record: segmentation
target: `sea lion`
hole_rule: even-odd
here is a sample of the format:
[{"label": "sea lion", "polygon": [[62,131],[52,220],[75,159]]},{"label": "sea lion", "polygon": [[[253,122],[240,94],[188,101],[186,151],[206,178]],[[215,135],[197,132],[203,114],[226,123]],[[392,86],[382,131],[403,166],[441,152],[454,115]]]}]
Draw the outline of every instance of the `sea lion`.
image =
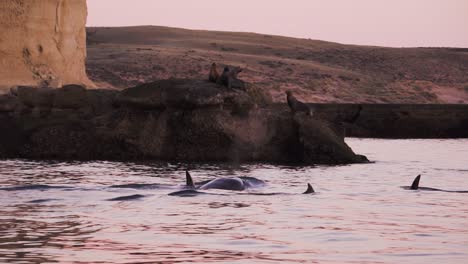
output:
[{"label": "sea lion", "polygon": [[289,106],[293,113],[294,114],[298,112],[302,112],[307,114],[306,115],[312,116],[313,113],[309,107],[304,103],[300,101],[295,98],[291,91],[288,91],[286,92],[287,96],[287,101]]},{"label": "sea lion", "polygon": [[356,112],[350,117],[347,117],[342,120],[342,123],[345,124],[354,124],[359,118],[360,117],[363,110],[363,106],[362,105],[358,105]]},{"label": "sea lion", "polygon": [[[238,67],[232,68],[228,68],[230,67],[226,66],[223,71],[222,73],[217,79],[216,83],[222,85],[231,89],[243,89],[245,88],[245,84],[242,80],[238,79],[238,76],[241,71],[242,73],[242,68]],[[210,73],[210,78],[211,76],[211,71]]]},{"label": "sea lion", "polygon": [[432,191],[445,192],[452,193],[468,193],[468,191],[453,191],[440,189],[427,187],[420,187],[419,185],[421,177],[421,175],[418,175],[414,180],[411,186],[402,186],[402,188],[409,190],[413,190]]},{"label": "sea lion", "polygon": [[245,88],[245,84],[242,80],[238,79],[238,74],[242,72],[242,68],[238,67],[236,67],[228,72],[228,88],[233,89],[243,89]]},{"label": "sea lion", "polygon": [[229,77],[237,79],[239,74],[240,73],[242,72],[242,68],[238,67],[234,67],[236,68],[230,70],[228,75]]},{"label": "sea lion", "polygon": [[216,63],[213,63],[211,66],[210,72],[209,75],[209,81],[212,82],[217,83],[219,78],[220,78],[220,76],[217,70],[217,66]]},{"label": "sea lion", "polygon": [[229,83],[229,71],[230,71],[229,67],[226,66],[223,71],[220,77],[218,78],[217,83],[222,85],[228,87]]}]

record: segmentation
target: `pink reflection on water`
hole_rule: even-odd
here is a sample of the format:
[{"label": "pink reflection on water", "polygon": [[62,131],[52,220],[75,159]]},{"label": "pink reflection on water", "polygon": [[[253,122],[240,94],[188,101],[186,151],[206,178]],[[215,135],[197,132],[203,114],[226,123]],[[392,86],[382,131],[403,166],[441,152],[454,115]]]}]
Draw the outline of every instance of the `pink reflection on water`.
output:
[{"label": "pink reflection on water", "polygon": [[[262,164],[244,165],[237,170],[213,164],[200,164],[196,172],[201,181],[221,175],[250,176],[265,180],[268,184],[261,192],[277,192],[282,194],[269,196],[229,194],[220,196],[213,195],[188,198],[167,197],[168,189],[129,189],[109,188],[113,185],[133,183],[171,185],[184,179],[184,166],[152,163],[145,164],[92,162],[88,163],[59,163],[12,161],[0,161],[0,186],[37,183],[72,187],[68,189],[0,191],[0,262],[12,262],[35,263],[39,262],[108,263],[146,263],[221,262],[260,263],[273,261],[295,263],[464,263],[468,256],[468,211],[466,194],[404,190],[399,186],[408,186],[417,174],[423,174],[421,185],[446,189],[467,190],[468,169],[465,158],[468,153],[468,140],[419,140],[407,141],[350,139],[349,142],[356,151],[367,155],[377,163],[369,164],[332,167],[293,167]],[[108,202],[109,198],[136,194],[146,195],[143,199],[136,201]],[[318,191],[318,195],[306,196],[299,194],[303,189],[303,182],[312,182]],[[39,203],[30,203],[31,200],[58,199]]]}]

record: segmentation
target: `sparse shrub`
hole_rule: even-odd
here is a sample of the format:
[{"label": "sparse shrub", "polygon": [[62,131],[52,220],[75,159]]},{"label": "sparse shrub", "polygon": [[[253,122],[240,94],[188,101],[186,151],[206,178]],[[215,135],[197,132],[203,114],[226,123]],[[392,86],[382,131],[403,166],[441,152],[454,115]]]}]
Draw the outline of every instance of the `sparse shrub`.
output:
[{"label": "sparse shrub", "polygon": [[86,39],[87,45],[91,45],[98,44],[100,43],[96,40],[97,30],[92,30],[88,29],[86,33],[87,35]]},{"label": "sparse shrub", "polygon": [[273,69],[282,67],[282,66],[286,65],[286,64],[280,61],[259,61],[258,63],[261,65],[267,66]]},{"label": "sparse shrub", "polygon": [[355,80],[351,77],[341,75],[339,76],[338,77],[338,78],[344,81],[348,81]]},{"label": "sparse shrub", "polygon": [[418,85],[414,85],[413,88],[415,91],[419,91],[420,92],[424,90]]},{"label": "sparse shrub", "polygon": [[429,100],[436,100],[438,98],[437,95],[436,95],[432,93],[426,92],[422,92],[421,96],[422,95],[425,98]]},{"label": "sparse shrub", "polygon": [[153,71],[163,72],[163,73],[167,72],[166,68],[163,67],[158,65],[153,65],[152,68]]},{"label": "sparse shrub", "polygon": [[246,88],[245,89],[249,96],[252,98],[253,102],[259,106],[265,106],[270,104],[274,101],[273,100],[271,95],[267,90],[259,88],[259,87],[252,84],[246,84]]},{"label": "sparse shrub", "polygon": [[230,52],[237,51],[238,51],[238,49],[227,47],[222,46],[220,49],[222,51]]},{"label": "sparse shrub", "polygon": [[309,73],[310,72],[305,72],[301,74],[301,76],[313,78],[311,79],[328,79],[333,78],[333,76],[329,74],[323,74],[315,72]]}]

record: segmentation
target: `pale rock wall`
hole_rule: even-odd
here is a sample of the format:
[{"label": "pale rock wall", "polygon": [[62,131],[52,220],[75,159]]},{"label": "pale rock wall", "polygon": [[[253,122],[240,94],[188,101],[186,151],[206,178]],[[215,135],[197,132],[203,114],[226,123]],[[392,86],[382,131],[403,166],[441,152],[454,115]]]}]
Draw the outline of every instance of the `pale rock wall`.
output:
[{"label": "pale rock wall", "polygon": [[78,84],[90,87],[95,86],[88,78],[85,70],[86,48],[86,29],[87,9],[86,0],[0,0],[0,93],[18,85],[24,85],[55,88],[68,84]]}]

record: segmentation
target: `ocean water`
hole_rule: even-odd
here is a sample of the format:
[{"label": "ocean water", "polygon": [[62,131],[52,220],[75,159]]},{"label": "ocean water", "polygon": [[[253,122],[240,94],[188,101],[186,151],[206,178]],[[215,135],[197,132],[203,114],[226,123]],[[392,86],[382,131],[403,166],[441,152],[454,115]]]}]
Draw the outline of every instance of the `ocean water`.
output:
[{"label": "ocean water", "polygon": [[[418,174],[422,174],[421,186],[463,191],[468,190],[468,140],[402,140],[346,139],[355,151],[368,156],[373,163],[342,166],[317,166],[295,167],[266,164],[190,164],[107,162],[67,162],[10,160],[0,161],[0,263],[274,263],[468,263],[468,193],[460,193],[404,190],[401,186],[408,186]],[[184,172],[188,167],[196,181],[228,176],[247,176],[259,178],[267,182],[265,187],[245,192],[209,191],[212,195],[203,195],[195,197],[173,197],[166,194],[179,190],[184,184]],[[132,195],[143,195],[139,200],[115,201],[110,199]],[[311,183],[317,192],[313,195],[304,195],[307,183]],[[128,186],[114,187],[126,184],[141,184]]]}]

